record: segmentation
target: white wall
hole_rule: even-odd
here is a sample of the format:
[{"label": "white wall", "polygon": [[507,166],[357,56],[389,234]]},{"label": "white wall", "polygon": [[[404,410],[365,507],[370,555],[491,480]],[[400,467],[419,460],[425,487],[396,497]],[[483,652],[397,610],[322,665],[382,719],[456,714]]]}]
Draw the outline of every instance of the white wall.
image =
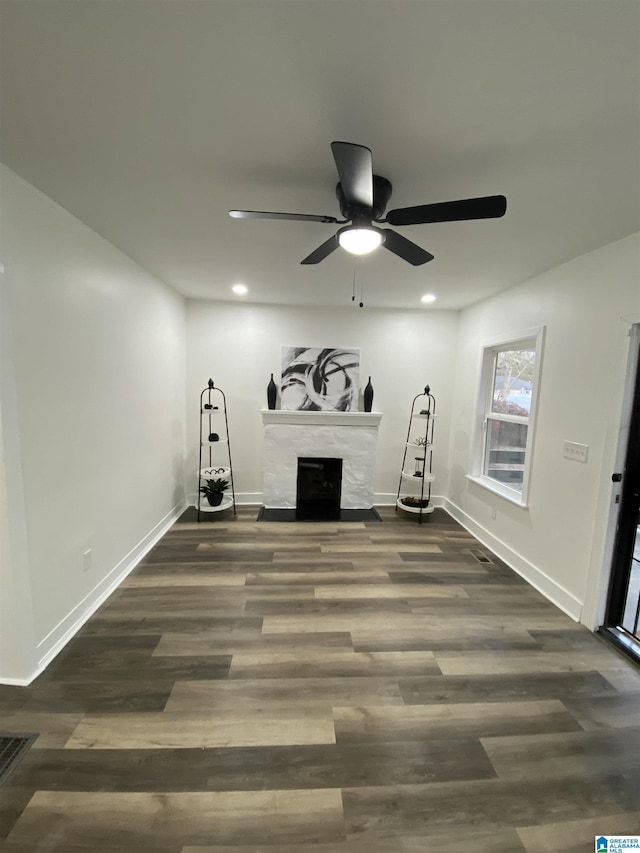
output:
[{"label": "white wall", "polygon": [[[0,269],[0,676],[17,682],[36,669],[37,661],[24,505],[15,381],[13,370],[12,339],[7,288],[2,269]],[[12,448],[10,453],[5,452],[6,447]]]},{"label": "white wall", "polygon": [[395,501],[412,398],[429,382],[442,414],[436,425],[437,447],[434,451],[434,471],[439,478],[434,485],[433,495],[442,495],[446,477],[457,321],[457,313],[429,309],[406,311],[360,309],[347,304],[341,309],[215,303],[195,300],[187,302],[187,393],[188,495],[195,497],[198,460],[198,417],[199,395],[210,376],[227,394],[236,492],[238,501],[261,502],[263,428],[260,411],[267,407],[266,388],[272,371],[278,384],[282,345],[357,347],[361,350],[361,388],[371,374],[374,391],[373,409],[383,413],[379,434],[375,490],[378,500]]},{"label": "white wall", "polygon": [[[610,478],[615,456],[631,318],[640,319],[640,235],[633,235],[568,263],[461,313],[450,460],[451,477],[449,487],[450,511],[575,618],[580,618],[588,590],[598,585],[595,575],[601,571],[609,501],[612,493]],[[529,509],[520,508],[467,480],[473,414],[476,403],[481,347],[490,337],[513,334],[545,324],[546,342],[543,356],[537,424],[530,482]],[[561,452],[564,439],[589,445],[588,464],[582,464],[562,458]]]},{"label": "white wall", "polygon": [[[42,666],[111,587],[123,575],[184,504],[184,301],[72,216],[7,169],[2,168],[2,198],[3,328],[8,315],[13,336],[9,351],[3,342],[2,382],[15,380],[13,411],[10,396],[2,400],[4,454],[20,472],[16,479],[3,478],[10,508],[23,499],[28,567],[12,561],[3,553],[1,594],[11,593],[10,580],[27,569],[32,606],[26,589],[16,607],[27,621],[32,618],[38,668]],[[17,678],[11,662],[2,658],[1,677]],[[82,555],[91,548],[91,567],[84,571]]]}]

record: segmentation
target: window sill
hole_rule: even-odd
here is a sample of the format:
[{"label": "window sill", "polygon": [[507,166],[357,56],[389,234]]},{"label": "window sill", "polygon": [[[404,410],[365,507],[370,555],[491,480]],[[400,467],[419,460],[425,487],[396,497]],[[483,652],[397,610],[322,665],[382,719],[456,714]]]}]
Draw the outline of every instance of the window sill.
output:
[{"label": "window sill", "polygon": [[525,495],[522,494],[489,478],[481,476],[466,475],[467,479],[473,483],[501,497],[517,506],[524,509],[528,509],[528,506]]}]

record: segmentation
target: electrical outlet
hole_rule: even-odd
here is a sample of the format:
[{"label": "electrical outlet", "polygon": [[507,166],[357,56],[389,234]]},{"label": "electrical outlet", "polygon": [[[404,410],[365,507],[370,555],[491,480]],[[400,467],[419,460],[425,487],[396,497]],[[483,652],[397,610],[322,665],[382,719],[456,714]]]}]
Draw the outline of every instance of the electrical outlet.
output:
[{"label": "electrical outlet", "polygon": [[588,454],[588,446],[583,444],[569,441],[564,441],[563,446],[563,457],[579,462],[586,463]]},{"label": "electrical outlet", "polygon": [[82,567],[83,573],[87,571],[91,568],[92,560],[92,549],[88,549],[82,553]]}]

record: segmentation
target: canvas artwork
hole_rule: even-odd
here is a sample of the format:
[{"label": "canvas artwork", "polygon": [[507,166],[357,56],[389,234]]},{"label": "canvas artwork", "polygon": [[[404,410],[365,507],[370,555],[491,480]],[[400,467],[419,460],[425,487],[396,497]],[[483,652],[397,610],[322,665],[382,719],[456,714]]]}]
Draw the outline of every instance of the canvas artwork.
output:
[{"label": "canvas artwork", "polygon": [[360,353],[359,349],[347,349],[308,347],[282,347],[281,408],[289,410],[330,411],[358,411]]}]

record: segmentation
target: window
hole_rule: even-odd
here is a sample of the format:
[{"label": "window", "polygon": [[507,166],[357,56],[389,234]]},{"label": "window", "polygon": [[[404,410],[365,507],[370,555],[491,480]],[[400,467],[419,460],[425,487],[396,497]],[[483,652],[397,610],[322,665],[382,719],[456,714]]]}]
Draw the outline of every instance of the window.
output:
[{"label": "window", "polygon": [[539,329],[520,338],[493,343],[483,348],[479,414],[474,456],[474,471],[470,479],[526,507],[530,463],[543,331]]}]

